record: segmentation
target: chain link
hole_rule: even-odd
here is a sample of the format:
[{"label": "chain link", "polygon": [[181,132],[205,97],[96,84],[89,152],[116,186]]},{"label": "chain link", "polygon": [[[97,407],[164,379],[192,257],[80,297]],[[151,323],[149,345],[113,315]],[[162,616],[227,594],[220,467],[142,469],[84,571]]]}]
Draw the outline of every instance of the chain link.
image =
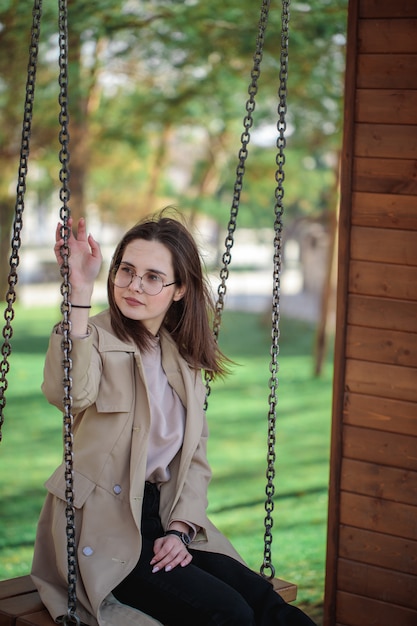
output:
[{"label": "chain link", "polygon": [[286,140],[285,136],[286,128],[288,61],[289,21],[289,10],[290,0],[282,0],[282,20],[280,66],[280,81],[278,93],[279,98],[277,127],[278,131],[276,164],[277,168],[275,177],[277,184],[275,192],[274,255],[272,314],[270,377],[269,386],[270,391],[268,400],[269,404],[267,445],[266,496],[265,507],[266,515],[264,521],[264,556],[260,571],[264,577],[273,578],[276,570],[272,564],[272,535],[274,503],[273,499],[275,491],[274,483],[276,455],[275,451],[276,437],[276,413],[279,366],[278,362],[280,330],[280,280],[282,260],[282,236],[283,224],[282,217],[284,210],[283,200],[284,196],[284,189],[283,185],[285,177],[284,169]]},{"label": "chain link", "polygon": [[76,613],[77,599],[76,593],[77,573],[77,549],[76,545],[74,493],[73,452],[73,442],[72,387],[72,361],[71,356],[72,344],[70,335],[71,331],[71,323],[69,318],[70,306],[69,296],[71,292],[69,260],[70,253],[69,244],[70,231],[69,220],[71,216],[69,205],[70,196],[69,181],[70,177],[69,164],[70,159],[69,146],[68,75],[68,19],[67,0],[59,0],[59,99],[60,111],[59,118],[60,130],[59,137],[60,147],[59,158],[61,165],[59,176],[61,184],[59,197],[62,203],[60,213],[63,244],[59,250],[62,258],[61,273],[63,280],[61,285],[62,305],[61,303],[62,321],[63,384],[64,432],[63,441],[64,445],[66,513],[67,556],[68,568],[68,609],[67,614],[63,619],[63,624],[81,624],[80,620]]},{"label": "chain link", "polygon": [[42,11],[42,0],[35,0],[32,12],[31,43],[30,43],[22,131],[15,209],[15,213],[11,243],[10,269],[8,277],[8,289],[6,295],[7,306],[4,313],[5,323],[3,330],[3,342],[1,350],[2,360],[0,364],[0,443],[2,439],[2,429],[4,422],[4,411],[6,403],[5,393],[8,387],[7,376],[10,369],[9,359],[12,349],[10,341],[13,335],[12,322],[15,314],[13,306],[16,300],[16,287],[18,280],[17,269],[20,261],[19,254],[21,243],[21,234],[23,223],[24,202],[26,189],[26,181],[28,170],[28,161],[30,150],[30,142],[34,97],[35,91],[38,49]]},{"label": "chain link", "polygon": [[[238,155],[238,164],[236,170],[236,176],[233,191],[233,195],[229,221],[227,227],[227,236],[225,240],[225,251],[222,256],[222,267],[220,271],[220,283],[218,287],[213,324],[214,338],[218,341],[225,298],[227,289],[226,284],[229,274],[229,267],[231,260],[231,250],[234,244],[234,235],[236,227],[246,162],[248,155],[248,146],[250,142],[250,130],[253,125],[253,115],[256,104],[256,97],[258,90],[258,82],[260,75],[265,35],[269,14],[270,0],[263,0],[260,14],[256,44],[251,73],[251,81],[248,88],[249,97],[246,102],[246,114],[243,119],[244,130],[241,136],[241,145]],[[211,392],[209,376],[206,372],[205,380],[206,384],[206,394],[204,410],[208,408],[208,398]]]}]

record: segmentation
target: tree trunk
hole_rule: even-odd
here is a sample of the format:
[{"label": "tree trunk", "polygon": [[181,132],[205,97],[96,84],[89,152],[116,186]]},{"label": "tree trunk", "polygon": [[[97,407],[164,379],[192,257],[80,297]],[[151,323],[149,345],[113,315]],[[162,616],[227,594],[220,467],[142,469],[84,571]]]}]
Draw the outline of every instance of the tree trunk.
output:
[{"label": "tree trunk", "polygon": [[327,346],[329,317],[332,298],[335,292],[335,267],[337,244],[338,222],[338,206],[339,172],[338,166],[334,188],[331,194],[330,203],[334,206],[328,211],[329,221],[329,245],[327,259],[326,275],[322,291],[319,322],[316,330],[315,349],[315,368],[314,372],[315,376],[320,376],[326,354]]},{"label": "tree trunk", "polygon": [[10,209],[9,203],[0,199],[0,281],[1,295],[0,300],[3,301],[6,299],[6,295],[8,288],[8,278],[10,266],[11,244],[11,227],[13,219],[13,213]]},{"label": "tree trunk", "polygon": [[70,31],[68,47],[68,71],[69,77],[68,81],[69,101],[69,133],[70,137],[69,144],[69,150],[70,154],[69,165],[70,176],[69,181],[70,197],[69,206],[75,224],[81,216],[85,216],[86,203],[85,198],[86,177],[89,165],[89,131],[87,118],[88,92],[85,88],[81,74],[81,41],[78,33]]},{"label": "tree trunk", "polygon": [[143,212],[148,214],[156,210],[156,202],[158,186],[165,166],[167,161],[169,143],[171,135],[171,125],[168,121],[164,126],[158,138],[158,144],[155,153],[155,157],[150,174],[149,181],[144,197]]}]

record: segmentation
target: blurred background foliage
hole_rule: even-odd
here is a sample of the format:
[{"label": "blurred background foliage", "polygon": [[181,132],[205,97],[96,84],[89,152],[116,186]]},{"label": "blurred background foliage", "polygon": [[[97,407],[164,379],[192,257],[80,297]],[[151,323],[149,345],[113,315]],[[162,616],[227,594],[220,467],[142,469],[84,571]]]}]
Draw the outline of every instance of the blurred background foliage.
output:
[{"label": "blurred background foliage", "polygon": [[[103,223],[130,225],[143,215],[171,203],[193,214],[205,214],[223,226],[227,224],[258,27],[261,3],[250,0],[149,0],[68,0],[69,52],[71,210],[75,220],[93,207]],[[290,220],[306,217],[326,221],[328,212],[334,212],[341,128],[347,0],[313,0],[290,3],[290,26],[285,204]],[[31,3],[17,0],[0,0],[0,206],[1,266],[4,271],[13,214],[31,24]],[[281,39],[281,2],[271,2],[269,18],[242,201],[241,224],[252,229],[271,225],[275,186],[276,129]],[[58,186],[58,2],[44,0],[42,20],[28,183],[36,195],[35,210],[59,211]],[[3,287],[6,276],[0,276]]]}]

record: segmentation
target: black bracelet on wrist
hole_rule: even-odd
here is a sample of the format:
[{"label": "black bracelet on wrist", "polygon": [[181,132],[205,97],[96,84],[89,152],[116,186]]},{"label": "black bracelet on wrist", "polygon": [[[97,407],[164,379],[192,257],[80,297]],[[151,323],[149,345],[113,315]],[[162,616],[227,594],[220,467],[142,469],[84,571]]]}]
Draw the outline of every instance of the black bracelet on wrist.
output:
[{"label": "black bracelet on wrist", "polygon": [[70,303],[72,309],[73,308],[90,309],[92,308],[91,305],[78,305]]},{"label": "black bracelet on wrist", "polygon": [[191,542],[191,538],[190,537],[187,533],[172,529],[170,530],[165,531],[165,536],[169,535],[173,535],[177,536],[181,540],[184,545],[188,547]]}]

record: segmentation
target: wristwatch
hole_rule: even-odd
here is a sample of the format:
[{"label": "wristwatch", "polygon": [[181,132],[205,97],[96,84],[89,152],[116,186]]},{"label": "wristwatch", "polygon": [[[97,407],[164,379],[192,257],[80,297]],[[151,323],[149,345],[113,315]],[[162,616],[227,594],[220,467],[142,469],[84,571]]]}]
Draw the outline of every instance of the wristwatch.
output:
[{"label": "wristwatch", "polygon": [[187,533],[179,531],[172,529],[165,531],[165,536],[170,535],[174,535],[180,538],[180,539],[184,545],[188,547],[191,542],[191,538],[190,537]]}]

